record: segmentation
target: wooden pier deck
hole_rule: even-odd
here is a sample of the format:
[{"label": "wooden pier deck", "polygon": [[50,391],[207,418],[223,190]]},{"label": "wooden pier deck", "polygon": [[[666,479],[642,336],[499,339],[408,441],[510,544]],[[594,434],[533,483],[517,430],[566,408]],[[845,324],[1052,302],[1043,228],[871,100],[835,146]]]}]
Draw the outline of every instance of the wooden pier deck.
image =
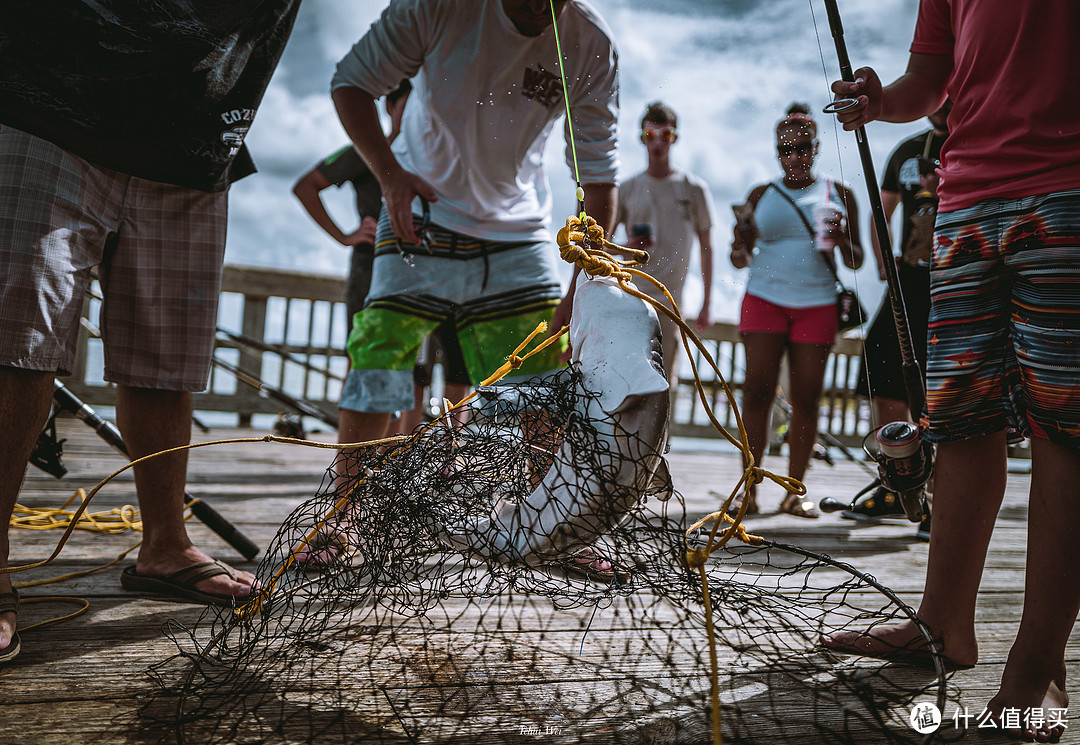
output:
[{"label": "wooden pier deck", "polygon": [[[73,620],[24,633],[22,655],[0,671],[0,745],[142,744],[147,736],[127,724],[153,687],[146,669],[177,652],[162,628],[171,619],[192,624],[203,610],[197,606],[156,601],[125,592],[119,585],[119,569],[134,560],[133,554],[114,566],[89,576],[23,589],[24,599],[34,599],[19,610],[21,627],[68,612],[76,606],[54,598],[74,596],[88,600],[89,611]],[[264,443],[212,447],[192,451],[188,491],[204,498],[259,545],[266,545],[289,510],[315,492],[331,451]],[[834,514],[813,522],[773,512],[781,499],[779,487],[766,483],[760,499],[766,514],[748,518],[748,529],[769,538],[833,556],[873,575],[911,605],[918,604],[928,547],[914,538],[914,526],[905,522],[873,526],[842,520]],[[1021,611],[1028,476],[1016,472],[1011,476],[981,592],[978,619],[980,639],[984,640],[979,665],[952,677],[963,704],[977,713],[996,688]],[[59,423],[68,475],[60,481],[31,468],[19,502],[27,507],[58,508],[77,487],[90,488],[124,462],[79,421],[62,418]],[[669,457],[676,488],[683,494],[690,517],[705,515],[716,507],[711,491],[727,491],[737,478],[740,463],[735,455],[695,451],[683,440]],[[107,535],[77,531],[58,558],[46,567],[15,574],[15,582],[22,583],[89,569],[109,561],[138,541],[138,533]],[[809,496],[848,499],[870,480],[865,470],[837,455],[834,467],[816,460],[807,479]],[[12,530],[12,563],[20,565],[44,560],[51,552],[61,532]],[[94,511],[135,503],[133,481],[127,472],[95,498]],[[195,540],[215,555],[237,566],[251,568],[197,520],[188,524]],[[522,728],[520,733],[506,732],[497,742],[560,742],[568,732]],[[261,431],[217,429],[195,437],[197,441],[263,435]],[[1080,675],[1079,636],[1074,635],[1068,657],[1070,680]],[[1080,718],[1073,714],[1063,742],[1080,742]],[[999,742],[983,732],[968,732],[964,739]],[[782,470],[782,460],[774,457],[765,466]],[[799,745],[814,745],[810,737],[799,737]]]}]

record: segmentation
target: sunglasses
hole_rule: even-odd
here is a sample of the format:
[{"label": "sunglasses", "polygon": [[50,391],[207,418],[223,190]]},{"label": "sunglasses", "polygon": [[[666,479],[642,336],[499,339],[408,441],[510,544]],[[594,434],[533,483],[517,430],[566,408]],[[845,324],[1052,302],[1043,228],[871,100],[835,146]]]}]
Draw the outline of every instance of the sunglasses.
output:
[{"label": "sunglasses", "polygon": [[788,157],[794,154],[801,156],[814,153],[813,152],[818,143],[816,139],[814,141],[802,143],[794,145],[777,145],[777,153],[782,157]]},{"label": "sunglasses", "polygon": [[660,128],[643,128],[642,135],[645,140],[650,141],[659,138],[667,142],[673,142],[677,137],[677,130],[673,127],[662,127]]}]

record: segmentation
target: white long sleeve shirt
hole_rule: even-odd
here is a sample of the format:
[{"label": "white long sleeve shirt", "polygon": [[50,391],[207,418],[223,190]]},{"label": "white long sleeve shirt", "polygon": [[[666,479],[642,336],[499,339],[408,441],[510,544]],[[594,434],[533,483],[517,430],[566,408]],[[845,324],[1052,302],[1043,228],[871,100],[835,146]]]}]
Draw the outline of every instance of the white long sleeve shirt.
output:
[{"label": "white long sleeve shirt", "polygon": [[[458,233],[492,241],[537,241],[551,239],[547,228],[552,200],[542,161],[545,144],[555,122],[566,113],[553,28],[536,37],[523,36],[503,10],[501,0],[395,0],[339,64],[331,88],[355,87],[378,97],[392,90],[405,78],[413,78],[414,89],[404,112],[401,133],[392,148],[402,166],[430,183],[440,198],[431,205],[433,222]],[[609,29],[593,8],[581,0],[569,0],[558,20],[559,41],[563,52],[578,168],[582,183],[615,183],[618,166],[616,144],[618,104],[617,54]],[[565,127],[567,162],[573,170],[569,127]]]}]

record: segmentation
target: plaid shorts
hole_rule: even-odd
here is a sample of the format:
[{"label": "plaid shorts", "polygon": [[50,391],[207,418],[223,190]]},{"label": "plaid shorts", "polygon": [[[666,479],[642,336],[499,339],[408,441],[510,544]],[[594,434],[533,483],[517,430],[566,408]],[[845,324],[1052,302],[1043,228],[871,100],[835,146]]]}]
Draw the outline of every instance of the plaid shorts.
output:
[{"label": "plaid shorts", "polygon": [[981,436],[1012,427],[1026,435],[1048,439],[1074,447],[1080,446],[1080,189],[1016,199],[992,198],[965,209],[938,214],[931,269],[931,309],[928,327],[927,412],[922,423],[931,442],[950,442]]},{"label": "plaid shorts", "polygon": [[195,392],[206,387],[216,325],[226,227],[227,195],[144,180],[91,164],[49,142],[5,125],[0,130],[0,312],[4,331],[0,339],[0,365],[69,374],[74,362],[83,296],[96,265],[104,294],[100,324],[104,344],[105,380],[130,386]]}]

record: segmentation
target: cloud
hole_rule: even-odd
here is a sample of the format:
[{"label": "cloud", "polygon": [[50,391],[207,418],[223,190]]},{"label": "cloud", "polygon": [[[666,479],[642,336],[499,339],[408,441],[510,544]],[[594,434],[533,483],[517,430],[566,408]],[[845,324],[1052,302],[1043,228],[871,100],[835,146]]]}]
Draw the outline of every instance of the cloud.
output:
[{"label": "cloud", "polygon": [[[660,98],[679,111],[681,136],[672,156],[677,164],[705,178],[712,191],[718,223],[712,235],[717,252],[713,309],[719,320],[735,320],[745,278],[725,260],[732,222],[729,204],[742,201],[752,185],[779,175],[773,147],[773,125],[791,100],[803,100],[818,109],[829,100],[828,83],[839,74],[824,7],[819,0],[592,0],[613,31],[620,51],[621,87],[620,143],[624,177],[644,168],[644,152],[637,139],[638,122],[647,102]],[[345,274],[348,254],[310,220],[290,193],[294,180],[346,140],[329,100],[329,80],[337,61],[380,14],[383,4],[369,0],[305,0],[287,48],[247,141],[261,171],[232,188],[228,261]],[[845,37],[854,66],[871,63],[888,79],[904,71],[918,0],[846,0],[843,5]],[[820,114],[822,149],[819,171],[845,180],[855,188],[863,216],[863,234],[869,236],[869,210],[855,138],[833,126],[831,118]],[[557,228],[574,209],[573,184],[563,160],[562,138],[552,136],[545,155],[555,200],[553,222]],[[878,174],[894,144],[923,125],[870,125],[867,133]],[[349,187],[326,194],[333,213],[344,227],[356,224]],[[881,288],[870,258],[857,283],[872,307]],[[691,279],[687,289],[687,313],[696,313],[701,283]]]}]

